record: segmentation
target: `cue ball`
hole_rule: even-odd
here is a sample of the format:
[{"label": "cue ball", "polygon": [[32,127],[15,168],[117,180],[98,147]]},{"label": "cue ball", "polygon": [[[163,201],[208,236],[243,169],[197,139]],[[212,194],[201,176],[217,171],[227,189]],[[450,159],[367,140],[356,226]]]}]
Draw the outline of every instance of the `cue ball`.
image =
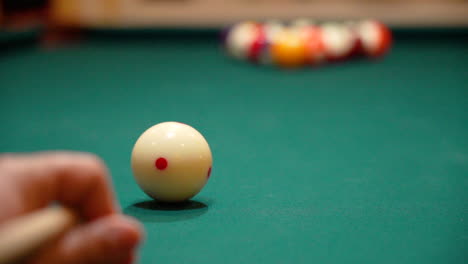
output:
[{"label": "cue ball", "polygon": [[210,148],[206,140],[197,130],[190,126],[182,123],[174,122],[164,122],[153,126],[148,129],[139,137],[134,146],[131,157],[131,165],[136,182],[145,193],[156,200],[164,202],[180,202],[185,201],[193,197],[203,188],[210,176],[212,165],[212,156]]}]

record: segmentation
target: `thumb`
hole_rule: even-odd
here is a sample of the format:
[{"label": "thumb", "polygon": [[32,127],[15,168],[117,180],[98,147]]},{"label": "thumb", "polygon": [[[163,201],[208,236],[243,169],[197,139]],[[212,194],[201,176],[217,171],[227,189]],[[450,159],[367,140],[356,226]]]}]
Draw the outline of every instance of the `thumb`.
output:
[{"label": "thumb", "polygon": [[112,215],[77,227],[73,229],[52,245],[46,248],[35,257],[31,264],[57,264],[61,263],[76,264],[86,263],[91,264],[109,263],[110,264],[127,264],[131,263],[135,253],[135,249],[141,239],[142,235],[141,227],[136,221],[121,215]]}]

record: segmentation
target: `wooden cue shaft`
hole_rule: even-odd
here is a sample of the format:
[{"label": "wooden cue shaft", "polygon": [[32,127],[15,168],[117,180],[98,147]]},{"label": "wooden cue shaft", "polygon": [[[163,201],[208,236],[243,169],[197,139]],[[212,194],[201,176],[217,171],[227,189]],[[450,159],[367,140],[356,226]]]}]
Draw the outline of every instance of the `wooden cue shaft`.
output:
[{"label": "wooden cue shaft", "polygon": [[7,264],[33,253],[37,249],[43,244],[59,236],[63,232],[77,222],[77,218],[74,213],[70,210],[60,206],[52,206],[37,211],[24,216],[19,217],[0,225],[0,264]]}]

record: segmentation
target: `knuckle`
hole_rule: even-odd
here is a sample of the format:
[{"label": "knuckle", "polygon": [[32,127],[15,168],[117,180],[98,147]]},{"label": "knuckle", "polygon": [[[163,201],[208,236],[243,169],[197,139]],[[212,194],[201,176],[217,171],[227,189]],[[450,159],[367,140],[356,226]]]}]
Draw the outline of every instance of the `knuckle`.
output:
[{"label": "knuckle", "polygon": [[69,171],[76,171],[74,172],[83,171],[87,171],[90,176],[96,177],[105,172],[105,167],[103,161],[97,156],[93,154],[81,152],[77,153],[67,152],[62,152],[58,153],[55,153],[51,156],[49,156],[49,161],[54,165],[56,170],[61,171],[65,174],[76,174]]},{"label": "knuckle", "polygon": [[104,161],[98,156],[96,154],[88,153],[86,155],[85,153],[85,158],[89,165],[90,165],[96,168],[97,169],[104,169],[105,165],[104,166]]},{"label": "knuckle", "polygon": [[83,157],[83,161],[86,166],[92,171],[96,178],[97,177],[101,177],[106,175],[107,173],[107,168],[104,161],[98,156],[94,154],[90,153],[85,153]]}]

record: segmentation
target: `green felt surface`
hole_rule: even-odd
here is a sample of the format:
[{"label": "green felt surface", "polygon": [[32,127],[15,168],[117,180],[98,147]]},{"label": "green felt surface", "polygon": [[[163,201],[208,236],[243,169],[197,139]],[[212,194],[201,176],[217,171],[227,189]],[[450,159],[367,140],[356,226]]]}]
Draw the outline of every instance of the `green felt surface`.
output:
[{"label": "green felt surface", "polygon": [[[380,62],[358,61],[314,69],[287,71],[255,66],[227,59],[218,48],[217,39],[211,35],[128,37],[119,41],[112,37],[94,37],[79,44],[52,50],[43,50],[31,47],[0,53],[0,152],[18,152],[51,149],[69,149],[97,153],[108,163],[123,212],[138,218],[144,225],[147,235],[140,252],[140,263],[412,263],[468,263],[468,39],[465,34],[445,35],[420,34],[416,36],[404,32],[398,36],[392,53]],[[140,134],[152,124],[170,120],[185,122],[197,128],[210,143],[215,161],[210,182],[191,203],[182,208],[168,208],[150,202],[133,180],[129,162],[132,146]]]}]

